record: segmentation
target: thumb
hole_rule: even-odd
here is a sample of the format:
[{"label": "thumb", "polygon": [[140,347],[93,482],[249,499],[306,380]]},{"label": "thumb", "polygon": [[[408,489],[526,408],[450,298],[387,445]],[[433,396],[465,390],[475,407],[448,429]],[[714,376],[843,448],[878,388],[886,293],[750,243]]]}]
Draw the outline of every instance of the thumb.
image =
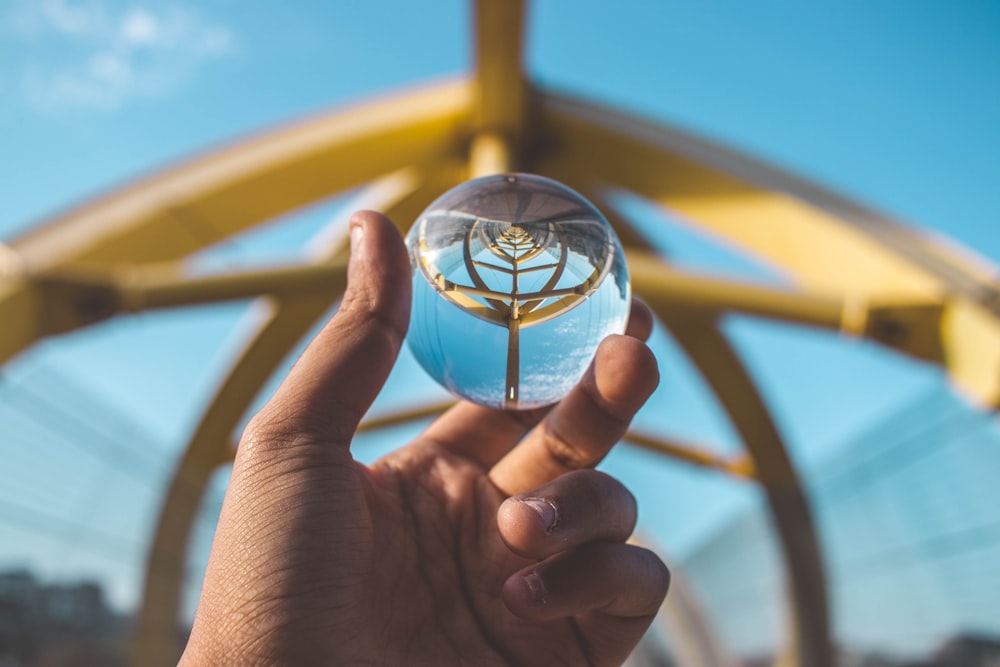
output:
[{"label": "thumb", "polygon": [[361,211],[353,215],[350,222],[351,250],[346,290],[336,313],[309,345],[256,421],[269,422],[268,428],[280,428],[284,435],[318,440],[348,446],[357,426],[385,382],[394,364],[407,330],[410,310],[410,270],[407,252],[399,232],[388,218],[374,211]]}]

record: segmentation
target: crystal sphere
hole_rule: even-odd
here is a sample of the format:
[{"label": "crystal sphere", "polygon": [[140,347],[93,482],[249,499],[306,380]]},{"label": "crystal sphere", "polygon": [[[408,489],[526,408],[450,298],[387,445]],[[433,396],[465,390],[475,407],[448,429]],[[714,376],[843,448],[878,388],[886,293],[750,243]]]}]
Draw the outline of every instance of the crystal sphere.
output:
[{"label": "crystal sphere", "polygon": [[562,399],[584,374],[601,340],[609,334],[624,333],[630,306],[630,285],[622,246],[608,221],[590,202],[570,188],[548,178],[526,174],[498,174],[468,181],[443,194],[420,215],[406,237],[413,270],[413,308],[407,344],[423,368],[448,390],[462,398],[490,407],[524,409],[546,405]]}]

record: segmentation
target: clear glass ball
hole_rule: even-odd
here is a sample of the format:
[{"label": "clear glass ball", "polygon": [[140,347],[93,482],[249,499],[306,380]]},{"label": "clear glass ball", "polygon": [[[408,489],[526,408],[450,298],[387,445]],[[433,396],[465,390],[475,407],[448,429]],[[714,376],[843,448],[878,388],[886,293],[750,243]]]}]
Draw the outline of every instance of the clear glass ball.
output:
[{"label": "clear glass ball", "polygon": [[471,180],[450,190],[433,202],[419,217],[406,237],[413,270],[413,307],[407,343],[422,367],[448,390],[462,398],[488,407],[524,409],[548,405],[563,398],[584,374],[602,338],[625,330],[630,306],[630,284],[623,250],[610,224],[590,202],[570,188],[548,178],[526,174],[499,174]]}]

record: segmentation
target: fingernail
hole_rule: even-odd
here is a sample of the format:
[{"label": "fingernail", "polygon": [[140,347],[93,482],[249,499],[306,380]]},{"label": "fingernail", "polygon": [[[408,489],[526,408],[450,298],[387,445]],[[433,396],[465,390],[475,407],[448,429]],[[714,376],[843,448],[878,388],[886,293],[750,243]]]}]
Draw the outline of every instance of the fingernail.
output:
[{"label": "fingernail", "polygon": [[547,591],[544,583],[541,577],[536,570],[532,570],[523,576],[523,580],[528,590],[530,600],[537,605],[544,605],[547,601]]},{"label": "fingernail", "polygon": [[350,240],[352,252],[358,248],[364,234],[364,230],[360,224],[352,225],[350,231]]},{"label": "fingernail", "polygon": [[547,533],[551,533],[556,528],[558,520],[558,514],[555,506],[550,502],[541,498],[523,498],[520,502],[527,506],[537,513],[541,519]]}]

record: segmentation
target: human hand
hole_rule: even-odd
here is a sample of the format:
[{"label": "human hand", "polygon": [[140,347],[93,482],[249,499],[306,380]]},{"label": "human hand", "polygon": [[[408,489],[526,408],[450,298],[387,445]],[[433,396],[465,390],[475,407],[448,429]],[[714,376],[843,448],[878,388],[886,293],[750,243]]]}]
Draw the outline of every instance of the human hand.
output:
[{"label": "human hand", "polygon": [[250,422],[240,444],[218,526],[196,621],[181,665],[319,664],[334,665],[610,665],[622,663],[649,625],[666,593],[670,574],[654,553],[625,543],[637,519],[634,499],[619,482],[592,468],[620,438],[659,380],[655,359],[639,338],[648,337],[652,319],[645,307],[634,307],[628,336],[612,336],[603,342],[589,371],[570,395],[554,407],[522,412],[497,411],[466,403],[457,404],[411,443],[368,467],[354,461],[349,448],[355,429],[388,376],[405,335],[409,315],[410,267],[399,233],[383,215],[365,211],[352,217],[352,250],[347,289],[337,313],[307,349],[269,403]]}]

